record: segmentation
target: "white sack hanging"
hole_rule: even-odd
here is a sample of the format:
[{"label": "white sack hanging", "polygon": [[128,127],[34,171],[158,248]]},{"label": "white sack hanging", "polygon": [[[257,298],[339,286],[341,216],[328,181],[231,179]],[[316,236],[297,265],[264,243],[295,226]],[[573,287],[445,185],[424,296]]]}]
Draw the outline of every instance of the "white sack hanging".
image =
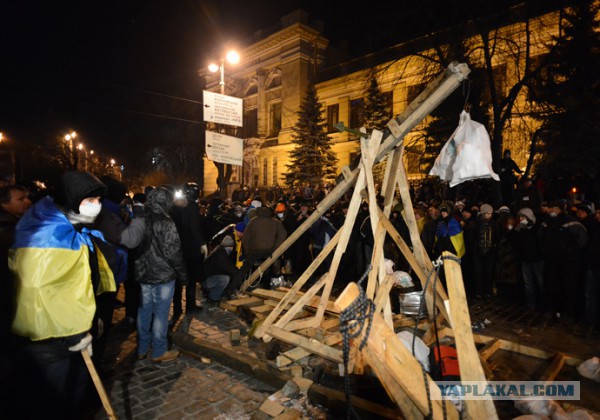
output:
[{"label": "white sack hanging", "polygon": [[442,180],[450,182],[451,188],[465,181],[484,178],[492,178],[498,182],[499,176],[494,173],[491,166],[492,160],[489,135],[483,125],[471,120],[469,112],[461,111],[459,125],[442,149],[431,170],[429,175],[438,175]]}]

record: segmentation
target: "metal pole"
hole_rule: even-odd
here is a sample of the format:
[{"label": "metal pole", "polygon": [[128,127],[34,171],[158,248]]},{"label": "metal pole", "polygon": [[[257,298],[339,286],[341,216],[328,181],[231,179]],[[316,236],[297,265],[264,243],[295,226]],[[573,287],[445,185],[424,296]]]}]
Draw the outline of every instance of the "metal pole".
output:
[{"label": "metal pole", "polygon": [[[227,164],[223,163],[219,163],[221,171],[219,175],[219,184],[221,198],[223,199],[227,198],[226,183],[225,175],[227,171]],[[225,96],[225,84],[224,61],[223,57],[220,62],[220,93]],[[225,134],[227,130],[224,126],[224,128]]]}]

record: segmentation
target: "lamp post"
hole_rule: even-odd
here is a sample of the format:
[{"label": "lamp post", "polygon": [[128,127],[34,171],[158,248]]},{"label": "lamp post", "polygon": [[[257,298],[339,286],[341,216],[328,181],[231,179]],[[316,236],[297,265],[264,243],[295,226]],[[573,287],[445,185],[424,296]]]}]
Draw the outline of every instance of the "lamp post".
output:
[{"label": "lamp post", "polygon": [[[220,64],[212,63],[208,65],[208,70],[213,73],[220,72],[220,79],[219,83],[220,87],[220,93],[225,96],[225,61],[231,64],[235,64],[239,63],[240,57],[236,51],[231,50],[226,53],[225,57],[220,59]],[[232,173],[231,165],[221,163],[216,163],[217,169],[218,169],[219,185],[220,194],[222,199],[227,198],[227,193],[226,172]],[[225,132],[227,128],[223,127],[223,132]]]},{"label": "lamp post", "polygon": [[73,130],[72,132],[64,136],[64,138],[69,144],[69,149],[71,154],[71,158],[73,162],[73,169],[76,170],[78,169],[78,156],[73,144],[73,140],[77,137],[77,133]]}]

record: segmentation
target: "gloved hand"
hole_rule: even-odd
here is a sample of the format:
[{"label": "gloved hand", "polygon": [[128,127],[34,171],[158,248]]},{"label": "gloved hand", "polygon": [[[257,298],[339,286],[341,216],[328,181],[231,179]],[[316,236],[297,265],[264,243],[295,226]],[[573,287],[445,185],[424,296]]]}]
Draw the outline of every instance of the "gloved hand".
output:
[{"label": "gloved hand", "polygon": [[137,203],[134,203],[132,211],[134,217],[144,217],[144,205],[136,202]]},{"label": "gloved hand", "polygon": [[93,353],[92,346],[92,335],[88,332],[80,341],[80,342],[68,348],[71,351],[76,352],[80,352],[86,349],[87,349],[91,357]]},{"label": "gloved hand", "polygon": [[207,245],[202,245],[200,248],[202,256],[205,258],[207,257],[208,253],[208,249]]}]

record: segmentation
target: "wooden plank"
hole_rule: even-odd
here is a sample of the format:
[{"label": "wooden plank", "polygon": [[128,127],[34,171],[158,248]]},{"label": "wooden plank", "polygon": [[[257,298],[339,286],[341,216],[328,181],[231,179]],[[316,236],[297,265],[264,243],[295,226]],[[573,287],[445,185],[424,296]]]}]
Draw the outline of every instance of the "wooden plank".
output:
[{"label": "wooden plank", "polygon": [[343,362],[342,351],[325,345],[313,339],[309,339],[307,338],[272,325],[268,331],[269,335],[287,343],[301,347],[310,352],[318,355],[334,362],[339,363]]},{"label": "wooden plank", "polygon": [[107,415],[109,419],[117,419],[116,415],[112,406],[108,395],[97,372],[90,355],[89,351],[85,347],[81,352],[83,359],[92,379]]},{"label": "wooden plank", "polygon": [[[265,299],[283,299],[286,293],[277,291],[262,289],[256,289],[249,293]],[[329,301],[326,307],[327,312],[334,314],[339,314],[338,310],[334,306],[333,302]],[[308,301],[305,305],[312,308],[317,308],[319,300],[319,298],[317,297]],[[299,292],[297,296],[292,296],[289,302],[295,303],[305,294]]]},{"label": "wooden plank", "polygon": [[320,325],[320,328],[327,330],[337,327],[339,327],[339,318],[335,317],[336,318],[330,318],[322,321]]},{"label": "wooden plank", "polygon": [[499,339],[494,339],[488,343],[481,349],[479,351],[480,359],[486,362],[489,357],[490,357],[501,347],[501,343]]},{"label": "wooden plank", "polygon": [[[461,376],[461,381],[485,381],[486,379],[473,338],[471,322],[460,266],[456,260],[448,259],[454,255],[444,251],[442,255],[450,302],[450,310],[453,322],[453,330],[455,334],[455,341]],[[465,404],[468,418],[475,419],[498,419],[493,400],[490,395],[488,398],[478,400],[466,399]]]},{"label": "wooden plank", "polygon": [[409,396],[375,354],[368,349],[363,352],[365,363],[373,368],[388,394],[398,406],[406,419],[418,419],[423,417],[423,415]]},{"label": "wooden plank", "polygon": [[556,378],[565,363],[565,359],[566,359],[565,355],[561,353],[557,353],[553,358],[551,363],[542,376],[539,380],[546,382],[553,382]]},{"label": "wooden plank", "polygon": [[226,310],[233,312],[236,312],[238,307],[241,306],[251,307],[263,305],[263,300],[256,297],[249,297],[241,298],[228,301],[222,301],[220,304],[220,308]]},{"label": "wooden plank", "polygon": [[[441,391],[428,375],[424,375],[420,364],[400,340],[392,329],[387,326],[380,314],[374,312],[366,347],[362,350],[368,349],[369,357],[378,358],[386,373],[375,370],[378,366],[372,366],[378,376],[384,380],[390,375],[398,384],[413,402],[423,416],[429,415],[429,403],[431,403],[433,411],[433,418],[443,418],[442,404],[444,404],[448,419],[458,419],[458,413],[455,407],[449,402],[441,399]],[[356,283],[350,283],[334,303],[340,311],[352,304],[359,295],[359,289]],[[364,328],[360,335],[354,339],[354,343],[360,342],[366,331]],[[429,400],[426,387],[430,390],[432,400]]]},{"label": "wooden plank", "polygon": [[313,354],[305,349],[298,347],[292,349],[285,352],[281,354],[276,357],[276,365],[280,368],[286,366],[299,360]]}]

